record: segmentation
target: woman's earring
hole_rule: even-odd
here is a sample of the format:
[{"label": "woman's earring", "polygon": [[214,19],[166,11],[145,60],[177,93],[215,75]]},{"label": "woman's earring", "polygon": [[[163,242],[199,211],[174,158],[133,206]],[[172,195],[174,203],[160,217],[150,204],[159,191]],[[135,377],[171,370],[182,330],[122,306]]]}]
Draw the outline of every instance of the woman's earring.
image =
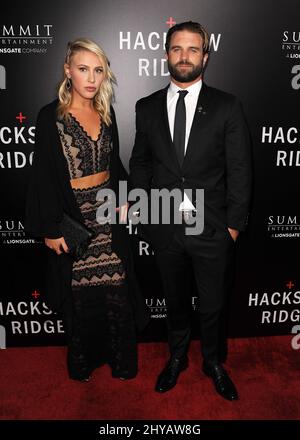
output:
[{"label": "woman's earring", "polygon": [[71,82],[70,78],[68,78],[66,84],[67,91],[68,90],[70,90],[72,85]]}]

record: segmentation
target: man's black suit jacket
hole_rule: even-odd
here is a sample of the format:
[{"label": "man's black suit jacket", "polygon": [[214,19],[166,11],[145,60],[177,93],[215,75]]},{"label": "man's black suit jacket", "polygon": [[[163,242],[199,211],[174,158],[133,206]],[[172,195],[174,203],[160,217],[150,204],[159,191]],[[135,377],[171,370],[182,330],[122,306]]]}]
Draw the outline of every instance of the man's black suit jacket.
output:
[{"label": "man's black suit jacket", "polygon": [[[133,188],[142,188],[149,193],[151,189],[204,189],[204,229],[203,234],[210,234],[218,228],[232,228],[241,231],[245,229],[247,222],[251,188],[251,157],[249,132],[239,100],[232,95],[208,86],[203,83],[198,100],[184,160],[182,167],[180,167],[172,141],[169,127],[167,109],[167,88],[158,91],[138,101],[136,105],[136,133],[135,142],[130,161],[130,180]],[[166,225],[149,225],[142,228],[154,248],[163,248],[168,244],[174,232],[174,224]]]}]

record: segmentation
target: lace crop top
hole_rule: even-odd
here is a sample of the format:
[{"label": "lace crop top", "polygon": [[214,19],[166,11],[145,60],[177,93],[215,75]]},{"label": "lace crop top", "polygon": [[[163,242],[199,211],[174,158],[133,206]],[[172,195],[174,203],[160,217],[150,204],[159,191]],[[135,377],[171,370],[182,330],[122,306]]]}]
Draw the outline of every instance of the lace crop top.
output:
[{"label": "lace crop top", "polygon": [[57,120],[56,123],[62,146],[64,155],[67,161],[70,176],[70,180],[95,174],[99,172],[108,170],[110,155],[112,151],[111,128],[102,122],[102,129],[97,140],[93,140],[87,133],[73,115],[70,114],[70,118],[68,122],[64,120]]}]

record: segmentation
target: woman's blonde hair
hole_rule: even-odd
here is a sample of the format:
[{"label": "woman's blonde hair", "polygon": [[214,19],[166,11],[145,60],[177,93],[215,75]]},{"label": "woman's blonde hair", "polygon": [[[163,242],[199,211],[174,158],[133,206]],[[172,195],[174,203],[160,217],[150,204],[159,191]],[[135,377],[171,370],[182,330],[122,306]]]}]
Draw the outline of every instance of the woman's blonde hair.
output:
[{"label": "woman's blonde hair", "polygon": [[[113,83],[117,83],[114,75],[110,68],[110,63],[105,53],[101,47],[90,39],[83,38],[79,38],[70,43],[69,41],[64,63],[69,64],[75,53],[85,50],[89,51],[97,55],[103,64],[104,78],[99,89],[99,90],[93,99],[93,104],[95,109],[100,115],[106,125],[110,125],[111,123],[110,105],[114,98]],[[64,69],[62,81],[58,84],[58,96],[59,102],[57,111],[59,119],[69,119],[68,110],[71,104],[71,99],[72,97],[70,83]]]}]

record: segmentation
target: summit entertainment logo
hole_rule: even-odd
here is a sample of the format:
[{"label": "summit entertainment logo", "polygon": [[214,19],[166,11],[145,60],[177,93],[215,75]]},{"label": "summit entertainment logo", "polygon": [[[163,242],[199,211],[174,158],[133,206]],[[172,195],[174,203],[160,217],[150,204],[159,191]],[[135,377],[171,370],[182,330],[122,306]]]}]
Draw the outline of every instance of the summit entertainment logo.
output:
[{"label": "summit entertainment logo", "polygon": [[268,234],[271,238],[300,238],[300,225],[299,221],[296,216],[282,215],[270,215],[268,218],[268,222],[267,226]]},{"label": "summit entertainment logo", "polygon": [[[146,298],[146,306],[147,306],[151,313],[151,318],[166,318],[167,314],[167,310],[166,299],[164,298],[157,298],[151,297],[153,298]],[[193,311],[197,310],[198,297],[196,296],[191,296],[191,307]]]},{"label": "summit entertainment logo", "polygon": [[11,219],[10,220],[6,219],[0,219],[0,243],[7,245],[19,245],[40,243],[42,241],[33,238],[29,238],[26,234],[23,223],[19,220]]},{"label": "summit entertainment logo", "polygon": [[52,45],[53,43],[53,24],[24,24],[18,25],[8,24],[0,25],[0,53],[7,54],[42,54],[47,52],[47,46]]},{"label": "summit entertainment logo", "polygon": [[291,85],[292,89],[296,90],[300,90],[300,67],[299,63],[300,57],[300,31],[293,31],[285,30],[282,35],[282,39],[281,48],[284,53],[286,58],[294,60],[297,60],[298,64],[292,66],[291,71]]},{"label": "summit entertainment logo", "polygon": [[292,58],[290,59],[300,58],[300,31],[291,31],[287,30],[283,32],[282,39],[282,49],[285,53],[286,58]]}]

